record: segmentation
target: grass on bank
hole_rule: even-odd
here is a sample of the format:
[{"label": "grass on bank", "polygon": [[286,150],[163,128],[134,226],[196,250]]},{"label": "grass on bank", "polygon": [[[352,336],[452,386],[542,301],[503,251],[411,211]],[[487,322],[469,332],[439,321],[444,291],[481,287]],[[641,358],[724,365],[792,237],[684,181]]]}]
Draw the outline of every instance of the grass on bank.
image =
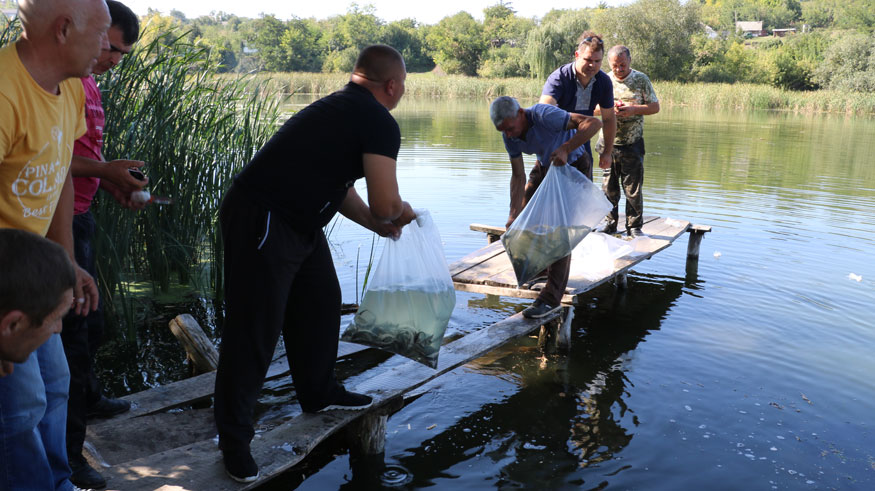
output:
[{"label": "grass on bank", "polygon": [[[785,110],[803,113],[814,113],[875,114],[875,94],[821,90],[817,91],[790,91],[765,85],[745,84],[689,83],[657,81],[654,85],[661,102],[666,105],[684,106],[698,108],[719,108],[745,110]],[[406,89],[408,95],[422,97],[483,97],[490,98],[502,95],[509,95],[529,100],[539,96],[544,81],[526,78],[508,78],[504,79],[469,77],[454,75],[443,76],[430,73],[410,73],[407,78]],[[255,76],[257,80],[265,82],[270,89],[285,94],[327,94],[341,88],[349,79],[348,74],[330,73],[261,73]]]},{"label": "grass on bank", "polygon": [[[106,115],[104,155],[109,159],[122,158],[145,161],[150,192],[173,198],[173,203],[165,206],[149,205],[141,212],[124,210],[109,196],[100,192],[93,207],[98,227],[95,246],[102,293],[108,315],[132,332],[136,293],[129,282],[130,278],[149,279],[155,293],[167,293],[173,283],[190,285],[221,302],[222,292],[222,246],[216,221],[220,202],[234,175],[275,131],[281,96],[271,92],[250,77],[216,77],[217,63],[210,61],[208,49],[186,42],[185,32],[169,31],[140,46],[116,68],[98,79]],[[206,266],[210,270],[208,275],[201,274]]]}]

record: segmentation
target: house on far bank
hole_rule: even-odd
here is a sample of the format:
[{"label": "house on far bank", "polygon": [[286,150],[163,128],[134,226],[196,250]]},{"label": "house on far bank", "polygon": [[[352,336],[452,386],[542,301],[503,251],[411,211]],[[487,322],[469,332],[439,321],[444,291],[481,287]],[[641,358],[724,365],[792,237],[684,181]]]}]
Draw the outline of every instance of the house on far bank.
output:
[{"label": "house on far bank", "polygon": [[735,23],[736,27],[736,31],[741,33],[746,36],[753,37],[758,37],[767,36],[768,34],[763,28],[763,21],[738,21]]},{"label": "house on far bank", "polygon": [[780,29],[774,29],[773,28],[772,33],[774,37],[783,37],[789,34],[795,34],[796,32],[796,28],[782,28]]}]

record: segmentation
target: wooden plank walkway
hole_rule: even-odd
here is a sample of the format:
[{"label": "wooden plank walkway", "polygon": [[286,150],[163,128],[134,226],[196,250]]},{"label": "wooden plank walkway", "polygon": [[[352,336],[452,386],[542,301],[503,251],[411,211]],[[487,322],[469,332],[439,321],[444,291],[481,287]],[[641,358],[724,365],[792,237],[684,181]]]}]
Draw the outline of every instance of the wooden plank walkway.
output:
[{"label": "wooden plank walkway", "polygon": [[[539,328],[541,324],[559,316],[558,312],[549,318],[531,321],[518,314],[442,346],[437,370],[396,356],[385,364],[374,368],[357,378],[365,381],[348,389],[372,395],[376,402],[366,411],[335,410],[314,415],[302,413],[295,407],[289,420],[263,423],[251,446],[254,457],[259,464],[263,476],[258,481],[245,485],[232,481],[225,475],[216,441],[211,409],[191,410],[127,418],[114,427],[117,433],[107,431],[109,422],[89,427],[89,442],[111,467],[102,470],[108,481],[108,489],[139,490],[224,490],[251,489],[300,462],[317,444],[363,415],[396,410],[403,395],[433,379],[481,356],[510,340]],[[164,439],[172,440],[174,447],[162,450]],[[189,442],[180,443],[185,435],[189,435]]]},{"label": "wooden plank walkway", "polygon": [[[372,395],[376,402],[365,411],[335,410],[314,415],[301,413],[296,404],[279,420],[260,420],[251,448],[261,471],[260,479],[247,485],[236,483],[225,475],[217,443],[212,409],[208,407],[215,383],[215,371],[125,397],[134,405],[130,412],[89,426],[86,447],[90,449],[92,462],[108,479],[108,489],[139,490],[223,490],[252,489],[302,461],[318,444],[333,434],[347,427],[361,432],[357,441],[378,439],[365,452],[378,453],[385,438],[385,421],[388,414],[402,408],[404,396],[434,379],[491,351],[509,341],[542,327],[541,336],[545,336],[544,324],[553,326],[553,340],[564,337],[558,330],[560,316],[565,315],[562,330],[570,329],[572,308],[538,320],[528,320],[518,314],[444,345],[441,350],[437,370],[397,356],[353,378],[363,381],[348,389]],[[495,242],[449,265],[457,290],[534,299],[543,283],[537,281],[518,289],[512,269],[500,241]],[[669,246],[686,231],[692,232],[688,253],[692,258],[698,254],[698,243],[710,227],[691,226],[689,222],[648,217],[643,230],[651,238],[637,242],[640,251],[615,261],[612,273],[595,280],[585,279],[576,268],[573,260],[570,280],[563,303],[572,304],[576,296],[612,278],[623,277],[629,269]],[[268,380],[289,374],[285,353],[278,349],[268,373]],[[338,358],[354,355],[368,348],[341,341]],[[472,225],[472,229],[486,232],[497,238],[504,228]]]},{"label": "wooden plank walkway", "polygon": [[[487,233],[490,244],[450,264],[450,270],[456,290],[480,293],[534,299],[545,284],[545,278],[537,278],[518,288],[511,263],[500,241],[496,240],[504,231],[504,227],[494,227],[478,224],[472,224],[470,229]],[[562,303],[568,305],[576,304],[576,296],[616,277],[621,277],[633,267],[668,247],[677,239],[691,228],[690,222],[657,217],[645,217],[642,229],[648,238],[636,241],[637,251],[614,261],[613,272],[595,280],[588,279],[581,269],[579,263],[572,261],[568,284]],[[692,230],[705,232],[710,231],[710,227],[693,226]],[[691,236],[691,241],[701,240],[701,235]],[[620,225],[617,232],[624,232],[625,226]],[[624,224],[626,219],[621,215],[619,223]]]}]

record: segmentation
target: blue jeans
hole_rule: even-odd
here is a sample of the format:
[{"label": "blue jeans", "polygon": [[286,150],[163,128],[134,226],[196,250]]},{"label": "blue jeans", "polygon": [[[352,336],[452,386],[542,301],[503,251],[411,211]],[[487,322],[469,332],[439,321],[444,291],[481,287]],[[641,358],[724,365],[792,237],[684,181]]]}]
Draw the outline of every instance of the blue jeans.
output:
[{"label": "blue jeans", "polygon": [[68,491],[74,489],[69,479],[71,472],[67,459],[65,435],[67,404],[70,376],[60,337],[55,333],[22,364],[15,364],[13,374],[0,378],[0,491],[33,491],[54,490]]}]

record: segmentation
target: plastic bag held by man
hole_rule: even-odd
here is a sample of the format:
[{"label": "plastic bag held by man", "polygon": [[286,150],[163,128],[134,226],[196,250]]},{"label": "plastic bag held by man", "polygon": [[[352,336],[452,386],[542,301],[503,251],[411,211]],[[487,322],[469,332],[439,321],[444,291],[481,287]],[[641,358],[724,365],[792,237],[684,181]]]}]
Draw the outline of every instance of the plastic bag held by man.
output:
[{"label": "plastic bag held by man", "polygon": [[536,276],[557,260],[569,255],[574,248],[605,216],[612,207],[602,190],[576,169],[569,165],[551,165],[543,181],[529,202],[501,239],[513,267],[519,287]]},{"label": "plastic bag held by man", "polygon": [[428,210],[415,210],[418,218],[403,228],[399,240],[387,241],[378,263],[370,279],[362,302],[353,320],[343,334],[341,340],[371,346],[398,354],[435,368],[444,333],[455,305],[455,293],[443,251],[440,236]]}]

